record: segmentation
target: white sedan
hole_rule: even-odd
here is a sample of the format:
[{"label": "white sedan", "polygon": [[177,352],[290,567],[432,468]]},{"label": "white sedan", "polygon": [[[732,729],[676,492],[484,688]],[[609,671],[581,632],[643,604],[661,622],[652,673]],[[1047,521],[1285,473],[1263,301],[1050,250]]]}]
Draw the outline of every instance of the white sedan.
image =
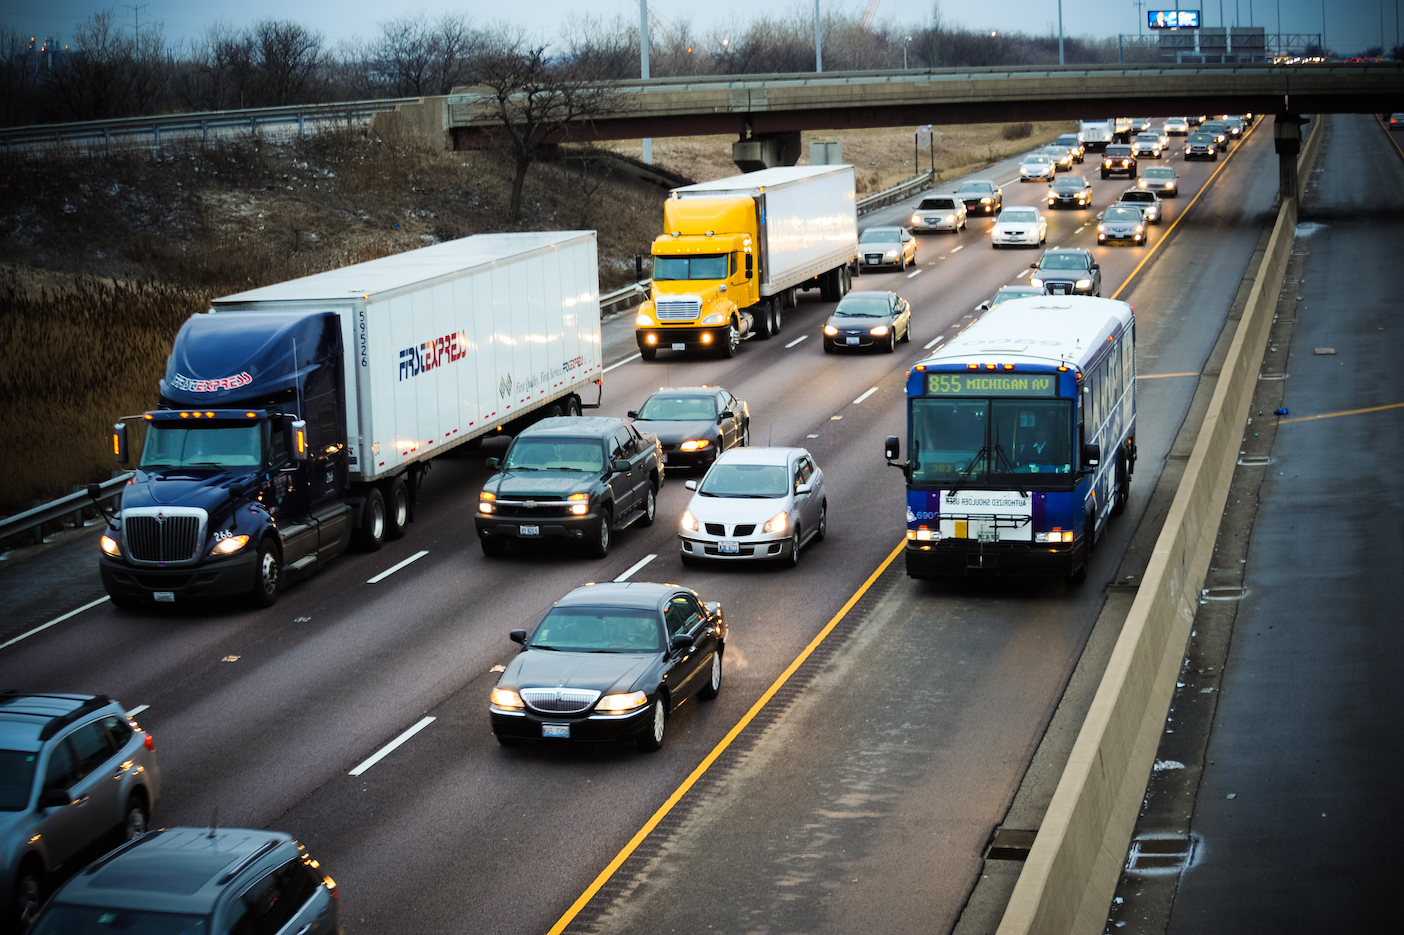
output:
[{"label": "white sedan", "polygon": [[1056,173],[1056,162],[1052,157],[1042,154],[1034,154],[1026,157],[1020,165],[1019,174],[1019,181],[1051,181]]},{"label": "white sedan", "polygon": [[1004,246],[1030,246],[1037,247],[1046,241],[1048,224],[1046,216],[1035,207],[1011,206],[1003,209],[992,228],[992,247],[997,248]]},{"label": "white sedan", "polygon": [[827,507],[822,474],[810,453],[802,448],[735,448],[720,455],[701,481],[686,481],[685,486],[695,492],[681,518],[679,532],[681,561],[688,566],[703,560],[775,560],[792,567],[797,563],[803,545],[823,539],[826,533]]}]

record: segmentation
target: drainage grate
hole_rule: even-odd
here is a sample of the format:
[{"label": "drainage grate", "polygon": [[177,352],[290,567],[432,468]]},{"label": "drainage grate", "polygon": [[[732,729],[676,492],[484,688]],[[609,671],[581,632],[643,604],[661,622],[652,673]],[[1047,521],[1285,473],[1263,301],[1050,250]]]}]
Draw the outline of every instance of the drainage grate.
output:
[{"label": "drainage grate", "polygon": [[1257,378],[1261,381],[1281,381],[1288,378],[1289,374],[1285,373],[1275,374],[1266,374],[1260,373]]},{"label": "drainage grate", "polygon": [[1037,831],[1023,831],[999,828],[995,831],[985,854],[985,859],[1023,861],[1027,859],[1031,847],[1037,835]]},{"label": "drainage grate", "polygon": [[1194,839],[1189,837],[1164,837],[1133,840],[1126,865],[1126,871],[1180,870],[1189,863],[1194,851],[1195,843]]},{"label": "drainage grate", "polygon": [[1269,456],[1242,456],[1237,460],[1237,464],[1241,466],[1264,466],[1273,463],[1273,459]]},{"label": "drainage grate", "polygon": [[1214,587],[1202,590],[1202,597],[1209,600],[1239,600],[1246,596],[1247,590],[1242,587]]}]

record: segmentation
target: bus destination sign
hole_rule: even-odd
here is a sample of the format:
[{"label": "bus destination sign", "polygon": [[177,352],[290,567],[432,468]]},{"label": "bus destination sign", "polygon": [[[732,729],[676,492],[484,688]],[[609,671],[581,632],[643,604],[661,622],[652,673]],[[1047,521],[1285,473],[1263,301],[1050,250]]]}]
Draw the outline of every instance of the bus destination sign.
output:
[{"label": "bus destination sign", "polygon": [[1002,397],[1057,397],[1057,374],[988,373],[968,371],[964,372],[932,372],[927,374],[927,394],[934,396]]}]

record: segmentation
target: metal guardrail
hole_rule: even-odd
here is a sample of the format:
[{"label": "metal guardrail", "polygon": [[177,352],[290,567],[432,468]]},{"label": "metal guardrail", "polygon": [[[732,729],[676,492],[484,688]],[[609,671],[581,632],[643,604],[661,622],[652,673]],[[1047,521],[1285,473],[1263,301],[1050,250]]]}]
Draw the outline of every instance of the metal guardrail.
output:
[{"label": "metal guardrail", "polygon": [[[43,524],[63,519],[71,515],[76,526],[82,526],[84,509],[94,503],[86,488],[69,495],[12,516],[0,519],[0,541],[27,531],[31,532],[33,544],[43,544]],[[115,500],[121,496],[122,489],[134,472],[126,472],[98,485],[100,492],[99,501]]]},{"label": "metal guardrail", "polygon": [[212,128],[246,127],[253,131],[266,126],[296,124],[301,133],[307,120],[350,119],[365,118],[377,112],[394,110],[398,104],[418,103],[419,97],[366,101],[299,105],[206,112],[187,113],[93,121],[0,128],[0,139],[8,150],[14,144],[58,143],[100,139],[109,144],[114,137],[151,136],[156,145],[160,145],[162,132],[199,131],[205,140]]}]

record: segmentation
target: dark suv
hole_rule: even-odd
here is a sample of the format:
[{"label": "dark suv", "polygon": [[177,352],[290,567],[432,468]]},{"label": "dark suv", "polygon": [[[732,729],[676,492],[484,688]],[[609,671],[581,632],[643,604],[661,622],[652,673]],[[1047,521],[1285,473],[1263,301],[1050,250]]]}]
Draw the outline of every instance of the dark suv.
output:
[{"label": "dark suv", "polygon": [[280,832],[227,828],[174,828],[155,831],[126,844],[92,864],[61,887],[44,908],[28,935],[67,935],[96,932],[173,933],[219,933],[223,935],[294,935],[331,935],[339,930],[336,884],[291,836]]},{"label": "dark suv", "polygon": [[1101,169],[1101,178],[1105,179],[1114,174],[1124,174],[1133,179],[1137,176],[1137,160],[1130,145],[1120,144],[1111,144],[1106,147]]},{"label": "dark suv", "polygon": [[1184,148],[1184,157],[1186,161],[1193,159],[1207,159],[1217,161],[1218,146],[1213,135],[1209,133],[1197,131],[1189,135]]},{"label": "dark suv", "polygon": [[642,434],[622,419],[605,417],[553,417],[535,423],[516,436],[504,458],[488,458],[487,466],[498,471],[486,483],[474,522],[485,555],[502,556],[509,541],[563,540],[581,543],[592,557],[606,557],[613,533],[632,525],[652,526],[658,493],[664,481],[661,446],[654,434]]},{"label": "dark suv", "polygon": [[142,835],[160,794],[160,776],[151,736],[127,718],[122,707],[105,696],[3,692],[0,696],[0,908],[8,921],[22,928],[38,914],[46,885],[58,874],[80,866],[114,842]]},{"label": "dark suv", "polygon": [[1039,263],[1031,264],[1035,272],[1031,275],[1030,284],[1042,288],[1046,294],[1076,294],[1101,296],[1101,270],[1089,250],[1077,248],[1049,248]]}]

